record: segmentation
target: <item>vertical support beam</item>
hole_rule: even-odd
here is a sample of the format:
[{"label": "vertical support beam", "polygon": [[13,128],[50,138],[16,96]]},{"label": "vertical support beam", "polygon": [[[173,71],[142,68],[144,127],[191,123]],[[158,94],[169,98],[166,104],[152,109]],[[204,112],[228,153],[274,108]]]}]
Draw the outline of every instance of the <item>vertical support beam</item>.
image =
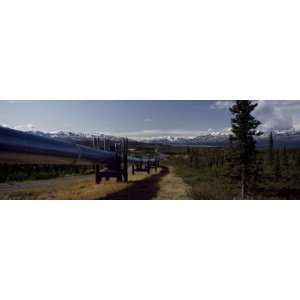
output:
[{"label": "vertical support beam", "polygon": [[[94,167],[95,171],[95,180],[96,184],[99,184],[101,180],[100,173],[100,167],[99,165],[95,165]],[[92,142],[93,148],[97,149],[95,148],[97,148],[96,137],[94,136],[92,136]]]},{"label": "vertical support beam", "polygon": [[100,167],[99,165],[95,165],[95,178],[96,184],[99,184],[101,180],[100,173]]},{"label": "vertical support beam", "polygon": [[150,174],[150,162],[148,159],[147,164],[147,173]]}]

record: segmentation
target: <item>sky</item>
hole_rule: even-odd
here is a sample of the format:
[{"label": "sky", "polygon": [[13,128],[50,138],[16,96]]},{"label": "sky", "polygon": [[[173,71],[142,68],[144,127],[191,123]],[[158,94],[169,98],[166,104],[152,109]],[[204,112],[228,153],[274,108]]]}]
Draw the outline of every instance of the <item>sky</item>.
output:
[{"label": "sky", "polygon": [[[230,116],[229,107],[234,103],[230,101],[190,101],[186,100],[182,101],[70,101],[0,101],[0,125],[20,130],[39,130],[49,132],[64,130],[75,132],[92,133],[96,132],[139,139],[167,136],[194,137],[208,132],[225,131],[230,127]],[[258,105],[254,113],[255,117],[261,121],[263,130],[286,130],[293,129],[300,130],[300,101],[258,101]]]}]

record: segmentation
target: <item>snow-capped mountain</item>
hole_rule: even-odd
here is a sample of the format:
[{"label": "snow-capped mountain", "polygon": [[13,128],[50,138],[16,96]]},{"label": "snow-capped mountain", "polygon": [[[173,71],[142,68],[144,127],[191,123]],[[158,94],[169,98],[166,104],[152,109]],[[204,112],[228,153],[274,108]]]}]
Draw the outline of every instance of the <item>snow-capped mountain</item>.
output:
[{"label": "snow-capped mountain", "polygon": [[102,139],[106,138],[113,139],[117,139],[116,137],[102,134],[103,133],[80,133],[82,132],[77,133],[70,131],[59,131],[45,132],[37,130],[32,130],[30,131],[26,131],[29,133],[51,138],[62,139],[76,140],[89,139],[89,140],[95,137]]},{"label": "snow-capped mountain", "polygon": [[[26,132],[49,138],[53,138],[62,141],[74,143],[83,145],[93,147],[97,144],[97,147],[104,148],[104,139],[106,139],[106,145],[111,144],[111,142],[115,142],[120,140],[121,139],[113,136],[105,135],[101,133],[93,132],[95,133],[78,133],[70,131],[59,131],[45,132],[38,130],[32,130],[30,131],[26,131]],[[94,140],[95,136],[97,139],[97,141]],[[107,141],[109,140],[110,142]]]},{"label": "snow-capped mountain", "polygon": [[[172,145],[199,146],[207,146],[222,147],[228,144],[229,140],[230,130],[224,130],[219,132],[215,131],[195,137],[187,137],[189,138],[172,136],[162,137],[144,140],[144,142],[151,143],[155,143],[168,145]],[[279,147],[300,148],[300,132],[293,129],[289,130],[283,131],[273,131],[273,138],[275,147]],[[267,147],[268,145],[270,132],[265,131],[261,136],[257,137],[257,145],[260,147]]]},{"label": "snow-capped mountain", "polygon": [[[230,127],[219,131],[215,131],[210,129],[202,132],[197,137],[167,136],[162,136],[151,138],[136,140],[130,139],[131,142],[138,143],[156,144],[184,146],[203,146],[222,147],[229,143],[229,136],[231,132]],[[105,138],[111,141],[119,141],[121,137],[110,136],[112,135],[106,135],[100,132],[86,133],[77,133],[70,131],[59,131],[45,132],[38,130],[29,130],[28,133],[36,134],[42,136],[91,146],[93,145],[93,137],[97,137],[102,145]],[[300,148],[300,130],[291,129],[290,130],[280,131],[273,131],[273,138],[275,147]],[[269,131],[265,131],[261,136],[257,137],[257,145],[260,147],[267,147],[269,139]]]}]

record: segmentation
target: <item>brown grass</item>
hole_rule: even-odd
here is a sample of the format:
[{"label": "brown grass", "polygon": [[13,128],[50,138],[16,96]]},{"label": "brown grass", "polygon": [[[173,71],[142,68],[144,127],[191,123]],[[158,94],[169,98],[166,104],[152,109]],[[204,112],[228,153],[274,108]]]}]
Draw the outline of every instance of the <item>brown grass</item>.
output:
[{"label": "brown grass", "polygon": [[175,175],[174,171],[172,166],[169,166],[169,173],[164,177],[162,179],[159,183],[159,190],[156,199],[164,200],[168,199],[170,200],[183,199],[181,200],[191,199],[189,195],[190,191],[188,190],[190,190],[187,184],[185,184],[183,180],[179,177]]},{"label": "brown grass", "polygon": [[129,174],[129,183],[117,182],[115,178],[108,181],[103,180],[99,185],[95,184],[94,176],[90,176],[92,175],[70,178],[64,178],[45,180],[41,180],[12,185],[8,192],[0,192],[0,199],[32,199],[36,200],[51,199],[60,199],[65,200],[70,199],[74,200],[87,199],[139,199],[143,200],[154,199],[189,199],[189,189],[182,179],[174,174],[173,167],[163,167],[157,172],[152,171],[150,175],[146,173],[137,173],[133,176]]},{"label": "brown grass", "polygon": [[[64,179],[49,181],[49,185],[40,187],[36,187],[36,182],[33,181],[31,185],[30,182],[26,183],[26,187],[22,187],[22,189],[14,191],[2,192],[0,194],[0,199],[11,199],[15,200],[22,199],[36,200],[41,199],[60,199],[64,200],[69,199],[75,200],[86,199],[105,199],[111,194],[115,193],[128,188],[134,183],[142,181],[146,178],[153,176],[145,173],[136,173],[135,176],[129,175],[129,183],[120,182],[116,182],[116,179],[112,179],[108,181],[103,180],[100,184],[96,185],[93,176],[88,176],[80,182],[69,183],[64,184]],[[30,186],[34,184],[34,188]]]}]

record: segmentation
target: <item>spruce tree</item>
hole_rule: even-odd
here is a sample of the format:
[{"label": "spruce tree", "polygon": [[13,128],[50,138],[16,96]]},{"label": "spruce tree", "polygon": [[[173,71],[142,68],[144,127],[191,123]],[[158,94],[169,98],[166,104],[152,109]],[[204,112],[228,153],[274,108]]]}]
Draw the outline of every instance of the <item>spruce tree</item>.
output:
[{"label": "spruce tree", "polygon": [[289,165],[289,161],[288,154],[285,146],[283,149],[282,156],[283,162],[283,166],[287,169]]},{"label": "spruce tree", "polygon": [[197,168],[198,170],[199,166],[199,153],[195,151],[195,157],[194,162],[195,168]]},{"label": "spruce tree", "polygon": [[232,128],[232,134],[230,140],[237,153],[235,157],[235,164],[239,169],[239,173],[241,184],[241,198],[244,199],[248,192],[249,184],[253,178],[256,161],[256,145],[255,136],[262,134],[257,131],[257,127],[261,124],[252,114],[258,104],[248,100],[239,100],[229,109],[233,115],[231,120]]},{"label": "spruce tree", "polygon": [[190,147],[187,147],[186,150],[186,154],[189,155],[190,155],[191,151]]},{"label": "spruce tree", "polygon": [[274,161],[274,147],[273,136],[272,132],[270,132],[269,139],[269,163],[272,165]]},{"label": "spruce tree", "polygon": [[295,176],[297,183],[299,182],[300,178],[300,152],[296,152],[295,168]]},{"label": "spruce tree", "polygon": [[296,167],[299,173],[300,171],[300,152],[299,152],[297,153],[296,154]]},{"label": "spruce tree", "polygon": [[274,170],[275,178],[278,180],[281,176],[281,170],[280,155],[279,151],[278,150],[275,157],[275,161]]}]

